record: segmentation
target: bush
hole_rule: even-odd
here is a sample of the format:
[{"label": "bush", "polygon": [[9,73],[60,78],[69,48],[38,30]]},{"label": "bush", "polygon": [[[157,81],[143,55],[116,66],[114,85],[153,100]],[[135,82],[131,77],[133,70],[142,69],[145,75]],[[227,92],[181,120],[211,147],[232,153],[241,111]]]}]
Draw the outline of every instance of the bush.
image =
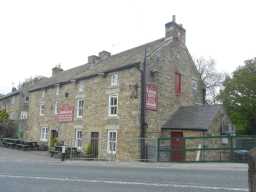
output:
[{"label": "bush", "polygon": [[86,155],[91,155],[93,151],[92,148],[92,144],[88,143],[90,144],[85,144],[84,147],[84,151]]}]

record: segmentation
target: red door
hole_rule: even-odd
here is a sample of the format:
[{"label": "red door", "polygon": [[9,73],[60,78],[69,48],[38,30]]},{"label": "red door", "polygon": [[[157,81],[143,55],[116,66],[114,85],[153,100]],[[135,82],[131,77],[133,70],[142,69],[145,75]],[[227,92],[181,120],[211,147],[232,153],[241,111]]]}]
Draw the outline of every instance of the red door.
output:
[{"label": "red door", "polygon": [[183,137],[183,132],[178,132],[175,131],[171,132],[171,141],[170,145],[171,149],[171,161],[184,161],[185,159],[185,150],[184,152],[185,143]]}]

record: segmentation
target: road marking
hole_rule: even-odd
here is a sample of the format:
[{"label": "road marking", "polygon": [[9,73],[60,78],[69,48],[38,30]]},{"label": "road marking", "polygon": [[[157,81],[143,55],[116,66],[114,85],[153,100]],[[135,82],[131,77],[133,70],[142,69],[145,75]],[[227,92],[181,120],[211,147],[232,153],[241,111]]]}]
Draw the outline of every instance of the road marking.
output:
[{"label": "road marking", "polygon": [[108,180],[99,180],[91,179],[93,180],[88,179],[70,178],[66,178],[46,177],[28,176],[12,175],[0,175],[0,178],[20,179],[39,180],[53,181],[68,182],[72,182],[91,183],[99,183],[110,184],[129,185],[139,185],[157,187],[164,187],[183,188],[195,189],[212,190],[239,191],[244,191],[248,192],[248,189],[244,188],[221,187],[215,186],[208,186],[192,185],[178,184],[160,183],[156,183],[136,182],[124,181],[112,180],[114,181]]}]

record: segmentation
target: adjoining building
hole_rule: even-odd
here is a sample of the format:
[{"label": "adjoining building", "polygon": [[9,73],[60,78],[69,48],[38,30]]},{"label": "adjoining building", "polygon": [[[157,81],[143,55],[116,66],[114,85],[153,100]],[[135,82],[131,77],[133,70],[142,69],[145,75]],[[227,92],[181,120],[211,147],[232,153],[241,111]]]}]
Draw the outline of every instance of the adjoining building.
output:
[{"label": "adjoining building", "polygon": [[31,87],[33,85],[42,79],[44,79],[44,77],[35,77],[37,78],[30,79],[21,84],[18,89],[14,87],[13,87],[11,92],[7,94],[0,97],[0,110],[2,110],[6,111],[9,115],[9,119],[15,122],[17,126],[17,129],[16,136],[20,138],[23,138],[24,132],[28,125],[27,123],[29,106],[29,95],[28,91]]},{"label": "adjoining building", "polygon": [[[191,56],[185,44],[185,29],[180,25],[176,23],[174,15],[172,22],[165,24],[165,37],[114,55],[104,50],[97,55],[89,56],[86,64],[64,71],[59,65],[53,68],[51,77],[42,80],[33,85],[29,90],[28,124],[25,133],[25,138],[43,142],[53,145],[56,140],[61,141],[65,144],[75,146],[82,150],[89,145],[95,150],[94,158],[126,160],[146,158],[150,139],[159,137],[164,134],[171,135],[175,132],[181,136],[188,135],[201,135],[215,133],[220,134],[220,122],[227,120],[222,116],[215,121],[208,120],[214,124],[200,130],[192,129],[188,131],[180,127],[184,118],[192,118],[195,122],[203,118],[213,118],[203,114],[204,110],[212,107],[204,105],[205,88]],[[180,118],[180,113],[185,116]]]}]

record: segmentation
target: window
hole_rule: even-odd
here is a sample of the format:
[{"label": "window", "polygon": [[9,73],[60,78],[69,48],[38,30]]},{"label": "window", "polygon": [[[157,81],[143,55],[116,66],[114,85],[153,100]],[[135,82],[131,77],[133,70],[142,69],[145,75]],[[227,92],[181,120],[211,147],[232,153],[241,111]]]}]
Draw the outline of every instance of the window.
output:
[{"label": "window", "polygon": [[109,106],[108,113],[109,111],[109,116],[117,116],[118,112],[118,96],[116,95],[113,95],[109,96]]},{"label": "window", "polygon": [[45,96],[46,90],[42,90],[42,94],[41,97],[44,98]]},{"label": "window", "polygon": [[112,74],[111,77],[111,87],[117,87],[118,85],[118,74],[116,73],[114,74]]},{"label": "window", "polygon": [[60,85],[59,84],[55,85],[57,86],[56,89],[56,95],[58,96],[60,92]]},{"label": "window", "polygon": [[116,154],[117,148],[117,131],[115,130],[108,130],[108,137],[107,148],[107,152],[109,153]]},{"label": "window", "polygon": [[54,107],[54,114],[58,114],[59,110],[58,106],[58,102],[56,100]]},{"label": "window", "polygon": [[83,99],[79,99],[78,101],[77,99],[77,118],[82,118],[84,111],[84,100]]},{"label": "window", "polygon": [[26,96],[25,99],[24,103],[27,104],[29,103],[29,96]]},{"label": "window", "polygon": [[175,75],[175,88],[176,94],[178,97],[181,93],[181,74],[177,73]]},{"label": "window", "polygon": [[78,84],[78,90],[79,92],[83,92],[84,90],[84,85],[82,81],[81,80]]},{"label": "window", "polygon": [[192,83],[192,88],[193,90],[197,90],[197,84],[198,86],[197,81],[198,80],[194,80],[193,78]]},{"label": "window", "polygon": [[26,120],[28,117],[28,112],[26,111],[21,111],[20,116],[20,120]]},{"label": "window", "polygon": [[82,147],[82,131],[77,129],[76,128],[75,137],[75,146],[79,149],[83,148]]},{"label": "window", "polygon": [[41,128],[40,135],[40,141],[48,141],[48,128],[44,127],[45,128]]},{"label": "window", "polygon": [[193,96],[196,96],[198,86],[197,81],[197,80],[192,79],[192,92]]},{"label": "window", "polygon": [[44,116],[45,112],[45,105],[44,104],[40,104],[39,111],[40,116]]},{"label": "window", "polygon": [[9,119],[12,120],[17,120],[18,116],[18,113],[16,116],[16,112],[11,112],[10,115]]},{"label": "window", "polygon": [[12,97],[11,100],[11,104],[14,105],[15,103],[15,97]]}]

